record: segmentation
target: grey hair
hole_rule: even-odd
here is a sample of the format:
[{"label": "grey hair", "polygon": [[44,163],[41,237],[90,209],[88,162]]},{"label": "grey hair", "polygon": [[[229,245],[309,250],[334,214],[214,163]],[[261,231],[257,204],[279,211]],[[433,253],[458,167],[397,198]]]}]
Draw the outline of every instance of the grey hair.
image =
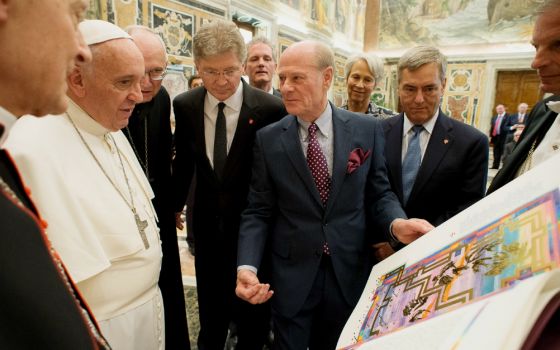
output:
[{"label": "grey hair", "polygon": [[410,71],[414,71],[422,67],[423,65],[431,63],[437,63],[439,70],[439,76],[442,83],[445,81],[445,74],[447,62],[446,56],[441,53],[436,47],[430,46],[417,46],[406,51],[401,57],[398,62],[398,82],[400,83],[402,75],[402,70],[407,69]]},{"label": "grey hair", "polygon": [[246,45],[247,51],[253,46],[257,44],[264,44],[268,46],[271,50],[272,56],[273,61],[276,63],[276,51],[273,44],[267,38],[258,36],[260,37],[255,37]]},{"label": "grey hair", "polygon": [[560,8],[560,0],[545,0],[543,4],[539,6],[536,12],[537,15],[541,15],[550,11]]},{"label": "grey hair", "polygon": [[329,46],[324,43],[317,41],[308,41],[314,44],[314,49],[316,53],[316,59],[315,63],[318,69],[321,70],[325,69],[329,67],[334,67],[334,54],[332,50]]},{"label": "grey hair", "polygon": [[361,60],[367,64],[371,74],[373,75],[376,82],[382,80],[384,76],[384,64],[382,59],[375,55],[370,53],[360,53],[350,57],[346,62],[345,67],[345,77],[347,81],[353,65]]},{"label": "grey hair", "polygon": [[233,52],[241,63],[245,62],[247,50],[244,40],[234,22],[217,19],[209,23],[204,25],[198,30],[193,39],[193,53],[195,63],[201,59],[229,52]]},{"label": "grey hair", "polygon": [[125,32],[130,35],[132,36],[135,32],[139,32],[141,31],[150,33],[157,37],[163,48],[163,50],[165,54],[165,59],[167,63],[168,59],[168,58],[166,45],[161,36],[153,30],[153,29],[146,26],[140,25],[130,25],[124,28]]}]

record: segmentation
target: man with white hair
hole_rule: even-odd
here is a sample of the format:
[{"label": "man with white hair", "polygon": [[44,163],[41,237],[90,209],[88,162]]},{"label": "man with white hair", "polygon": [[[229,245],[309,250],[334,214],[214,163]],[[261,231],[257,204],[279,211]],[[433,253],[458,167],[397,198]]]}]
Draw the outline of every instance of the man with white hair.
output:
[{"label": "man with white hair", "polygon": [[128,141],[120,130],[126,126],[135,104],[142,101],[140,82],[144,75],[144,64],[142,54],[126,32],[114,25],[104,21],[94,20],[81,23],[80,30],[92,53],[92,63],[73,68],[67,79],[69,104],[65,115],[19,119],[6,143],[33,192],[39,208],[49,223],[49,237],[66,264],[71,275],[91,307],[103,333],[114,349],[164,349],[164,333],[163,306],[158,284],[162,256],[155,212],[151,202],[153,193]]}]

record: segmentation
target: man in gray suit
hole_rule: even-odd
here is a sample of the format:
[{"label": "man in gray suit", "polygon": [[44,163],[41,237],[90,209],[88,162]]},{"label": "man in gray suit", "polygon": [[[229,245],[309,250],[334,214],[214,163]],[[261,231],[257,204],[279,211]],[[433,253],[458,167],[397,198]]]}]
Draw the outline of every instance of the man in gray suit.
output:
[{"label": "man in gray suit", "polygon": [[[391,240],[409,243],[433,228],[427,221],[417,219],[405,220],[406,216],[390,188],[383,155],[384,142],[382,126],[377,120],[337,108],[328,102],[327,94],[333,79],[334,58],[331,50],[324,44],[311,41],[295,43],[282,54],[279,66],[279,76],[283,100],[290,115],[258,131],[254,152],[253,173],[248,206],[242,216],[238,249],[237,296],[254,304],[266,302],[275,292],[271,302],[275,336],[275,347],[279,349],[333,349],[347,319],[358,300],[367,279],[370,267],[367,251],[368,235],[389,235]],[[269,284],[260,283],[256,273],[262,261],[267,243],[271,249],[272,276]]]}]

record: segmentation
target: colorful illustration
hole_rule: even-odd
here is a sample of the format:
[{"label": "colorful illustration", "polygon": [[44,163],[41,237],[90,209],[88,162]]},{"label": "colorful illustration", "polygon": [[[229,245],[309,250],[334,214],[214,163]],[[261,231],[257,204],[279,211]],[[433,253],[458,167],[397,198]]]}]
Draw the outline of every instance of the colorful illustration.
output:
[{"label": "colorful illustration", "polygon": [[360,330],[355,336],[355,344],[344,349],[355,349],[365,342],[437,316],[472,302],[503,291],[522,280],[559,267],[560,263],[560,191],[554,190],[528,203],[486,226],[449,245],[428,257],[407,267],[403,265],[383,275],[371,296],[371,306],[365,315]]}]

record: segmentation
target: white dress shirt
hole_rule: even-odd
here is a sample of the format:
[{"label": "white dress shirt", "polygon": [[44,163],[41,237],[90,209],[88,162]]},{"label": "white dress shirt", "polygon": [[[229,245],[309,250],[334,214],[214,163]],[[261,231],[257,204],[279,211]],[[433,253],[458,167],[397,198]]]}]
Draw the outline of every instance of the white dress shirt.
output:
[{"label": "white dress shirt", "polygon": [[[421,160],[423,160],[426,150],[436,122],[439,114],[439,107],[435,113],[433,117],[429,119],[426,123],[422,124],[424,128],[420,133],[420,138],[419,142],[421,151]],[[403,128],[402,141],[402,145],[401,162],[404,161],[408,148],[409,139],[413,136],[413,132],[412,128],[416,125],[411,123],[405,112],[404,117]]]},{"label": "white dress shirt", "polygon": [[227,141],[227,152],[229,152],[236,130],[243,101],[243,85],[241,82],[232,96],[222,102],[216,98],[208,92],[207,92],[204,103],[204,126],[206,150],[207,156],[212,167],[213,167],[213,160],[215,133],[216,121],[219,108],[218,105],[221,102],[225,103],[224,113],[226,121]]},{"label": "white dress shirt", "polygon": [[[334,139],[333,134],[332,113],[332,109],[329,103],[327,103],[326,107],[317,120],[314,120],[319,132],[316,133],[318,142],[323,153],[326,159],[329,173],[329,176],[332,176],[333,164],[333,143]],[[299,126],[298,131],[303,152],[305,157],[307,157],[307,151],[309,140],[308,129],[311,124],[310,122],[305,121],[298,117],[297,119]]]}]

